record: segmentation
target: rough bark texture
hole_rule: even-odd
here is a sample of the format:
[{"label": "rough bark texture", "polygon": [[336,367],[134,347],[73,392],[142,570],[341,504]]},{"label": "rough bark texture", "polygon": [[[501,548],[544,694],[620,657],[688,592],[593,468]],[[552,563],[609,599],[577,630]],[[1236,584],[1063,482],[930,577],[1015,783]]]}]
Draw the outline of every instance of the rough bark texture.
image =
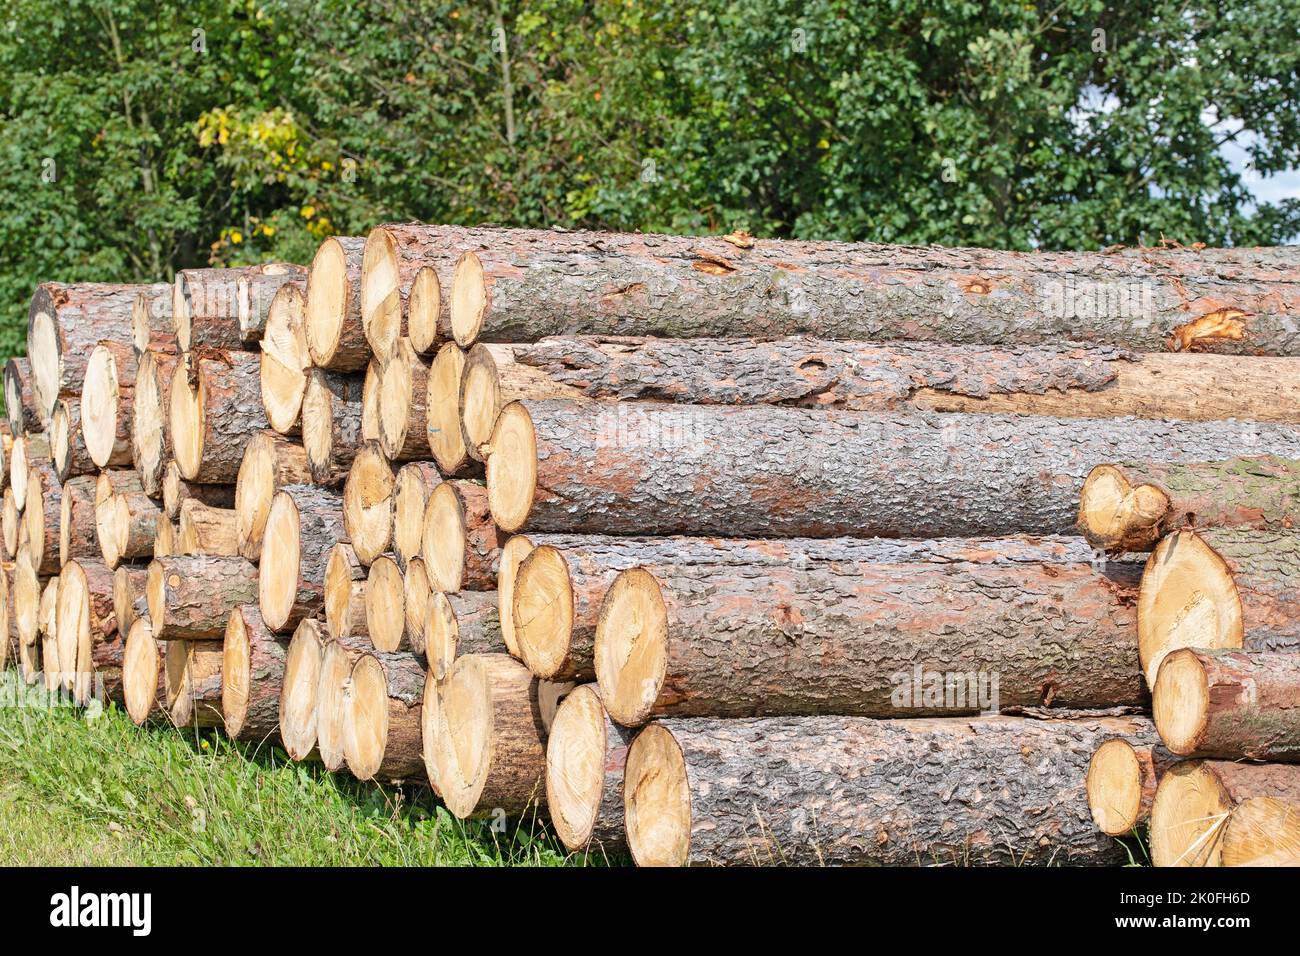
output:
[{"label": "rough bark texture", "polygon": [[1300,652],[1300,534],[1286,531],[1262,532],[1234,529],[1211,529],[1197,533],[1226,563],[1240,596],[1244,630],[1243,647],[1248,650],[1280,652]]},{"label": "rough bark texture", "polygon": [[1192,348],[1275,355],[1300,355],[1300,268],[1293,253],[1264,259],[1187,250],[1139,249],[1097,253],[1033,253],[815,242],[510,230],[481,243],[487,299],[482,341],[525,342],[559,334],[768,337],[804,333],[840,340],[920,340],[980,344],[1036,344],[1074,340],[1110,343],[1148,351]]},{"label": "rough bark texture", "polygon": [[[279,740],[279,709],[288,641],[271,632],[265,625],[257,608],[252,605],[244,605],[231,612],[241,618],[247,648],[234,655],[229,647],[224,650],[223,675],[223,714],[226,733],[233,739],[250,741]],[[231,666],[232,655],[248,665],[235,674]],[[225,639],[228,645],[232,638],[228,632]]]},{"label": "rough bark texture", "polygon": [[[82,428],[80,399],[75,398],[57,399],[49,430],[51,456],[59,479],[64,482],[69,478],[96,473],[98,467],[91,457],[85,443]],[[119,460],[117,464],[130,464],[129,453],[125,462]]]},{"label": "rough bark texture", "polygon": [[1210,420],[1233,418],[1292,422],[1300,420],[1300,388],[1285,359],[1207,355],[1138,354],[1107,346],[1074,344],[1003,347],[900,342],[887,345],[799,338],[773,340],[556,337],[533,344],[491,346],[506,398],[654,399],[695,404],[777,404],[869,410],[929,410],[1035,414],[1066,417],[1135,417]]},{"label": "rough bark texture", "polygon": [[[162,640],[222,640],[231,613],[236,607],[257,602],[257,567],[242,558],[203,556],[171,556],[154,559],[150,572],[150,617],[155,636]],[[163,586],[160,593],[161,601],[155,599],[154,574],[160,575]]]},{"label": "rough bark texture", "polygon": [[[202,393],[203,410],[199,435],[200,449],[197,460],[188,463],[185,456],[177,455],[183,477],[196,482],[212,484],[233,483],[237,475],[244,448],[250,435],[269,427],[260,398],[259,355],[251,352],[226,351],[214,353],[209,357],[198,356],[193,363],[196,386]],[[173,445],[179,449],[181,441],[174,413],[172,417]]]},{"label": "rough bark texture", "polygon": [[262,339],[271,303],[277,291],[288,282],[305,282],[306,268],[296,265],[278,263],[250,267],[244,270],[237,280],[238,317],[241,343],[246,348],[252,348]]},{"label": "rough bark texture", "polygon": [[[348,540],[343,525],[341,496],[336,492],[313,485],[286,485],[279,492],[292,498],[299,515],[298,564],[293,603],[287,619],[282,621],[271,617],[266,618],[267,625],[278,631],[292,630],[302,618],[314,616],[323,610],[325,573],[331,550],[338,542]],[[267,569],[269,541],[264,546],[262,567]],[[291,573],[287,558],[284,563],[277,562],[282,573]]]},{"label": "rough bark texture", "polygon": [[1079,529],[1094,547],[1117,552],[1151,550],[1161,538],[1184,527],[1271,530],[1291,529],[1300,523],[1300,461],[1266,456],[1179,464],[1154,461],[1107,466],[1116,481],[1128,486],[1123,506],[1112,522],[1089,521],[1086,494],[1081,503]]},{"label": "rough bark texture", "polygon": [[153,351],[140,355],[133,394],[132,427],[132,459],[146,493],[154,497],[160,497],[165,468],[172,455],[172,446],[170,434],[170,394],[178,357]]},{"label": "rough bark texture", "polygon": [[69,560],[79,558],[101,557],[96,531],[95,499],[97,478],[88,474],[65,481],[62,488],[59,544],[60,562],[65,563]]},{"label": "rough bark texture", "polygon": [[174,461],[169,463],[165,471],[163,486],[163,510],[169,520],[176,521],[180,519],[183,503],[192,499],[212,508],[228,509],[234,507],[235,489],[234,484],[204,484],[188,481],[181,476],[179,470]]},{"label": "rough bark texture", "polygon": [[[365,380],[360,377],[334,375],[319,369],[311,369],[307,389],[309,397],[315,388],[320,390],[321,402],[317,404],[309,399],[304,399],[303,414],[304,443],[313,480],[323,485],[336,485],[345,479],[350,466],[362,444],[362,394]],[[320,436],[319,441],[313,439],[314,435]]]},{"label": "rough bark texture", "polygon": [[[529,530],[613,533],[692,533],[761,536],[816,535],[909,536],[1072,532],[1083,478],[1096,462],[1155,456],[1174,461],[1213,460],[1252,451],[1287,455],[1300,452],[1300,431],[1287,426],[1230,422],[1176,423],[1131,419],[1096,421],[925,413],[909,416],[778,408],[730,408],[554,401],[524,402],[537,434],[537,492],[525,525]],[[497,466],[495,451],[488,464],[490,491]],[[497,512],[497,524],[510,528]]]},{"label": "rough bark texture", "polygon": [[62,510],[62,486],[52,462],[49,458],[37,458],[30,461],[23,519],[26,542],[39,575],[57,575],[61,564],[58,545]]},{"label": "rough bark texture", "polygon": [[1138,735],[1146,721],[1124,718],[1046,721],[1012,718],[878,720],[844,717],[807,718],[661,721],[681,752],[689,788],[688,848],[674,863],[766,865],[1044,865],[1115,864],[1125,860],[1125,848],[1093,827],[1083,783],[1092,751],[1105,739]]},{"label": "rough bark texture", "polygon": [[167,296],[170,287],[164,284],[150,286],[91,283],[70,284],[45,283],[37,287],[30,304],[27,335],[27,354],[33,363],[33,389],[39,418],[46,422],[53,413],[54,403],[62,394],[79,394],[90,355],[99,341],[110,340],[130,344],[132,340],[132,314],[136,296],[142,292],[155,296]]},{"label": "rough bark texture", "polygon": [[39,427],[40,419],[32,387],[30,362],[26,357],[10,358],[5,364],[3,378],[6,416],[12,435],[16,437],[23,434],[30,427]]},{"label": "rough bark texture", "polygon": [[[1091,554],[1075,542],[1004,539],[986,550],[981,542],[843,542],[835,560],[797,560],[788,564],[694,563],[688,556],[646,568],[659,580],[668,615],[667,670],[651,705],[646,686],[626,686],[630,672],[604,667],[599,646],[595,653],[603,698],[617,720],[634,725],[653,715],[732,716],[827,714],[894,716],[987,712],[1042,707],[1085,708],[1144,705],[1145,697],[1138,660],[1134,603],[1139,566],[1118,564],[1100,572],[1090,564]],[[590,650],[579,644],[562,678],[586,679],[592,674]],[[622,711],[615,701],[642,703],[636,714]]]},{"label": "rough bark texture", "polygon": [[[424,668],[415,657],[406,653],[387,653],[372,651],[366,653],[380,663],[386,678],[388,694],[388,733],[384,748],[383,760],[377,770],[362,779],[376,779],[387,782],[424,781],[425,771],[422,749],[421,716],[425,676]],[[358,771],[352,765],[353,761],[349,756],[349,768]]]}]

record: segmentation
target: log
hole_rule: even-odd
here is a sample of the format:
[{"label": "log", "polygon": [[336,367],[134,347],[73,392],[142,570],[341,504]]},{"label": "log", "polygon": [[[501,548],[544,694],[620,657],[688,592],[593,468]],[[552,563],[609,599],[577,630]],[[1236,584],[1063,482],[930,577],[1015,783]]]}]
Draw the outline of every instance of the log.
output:
[{"label": "log", "polygon": [[633,858],[641,866],[678,866],[690,864],[807,865],[1047,865],[1114,864],[1125,860],[1125,848],[1093,827],[1084,791],[1085,765],[1102,739],[1140,735],[1150,722],[1137,717],[1046,721],[1005,717],[883,720],[831,716],[734,720],[680,719],[661,721],[643,730],[629,745],[624,782],[626,835]]},{"label": "log", "polygon": [[16,357],[7,360],[4,366],[3,380],[6,417],[12,436],[16,438],[26,433],[29,428],[40,427],[40,420],[32,387],[31,368],[28,358]]},{"label": "log", "polygon": [[389,555],[378,555],[370,565],[367,576],[365,600],[366,616],[366,631],[375,650],[383,652],[411,651],[410,633],[406,625],[405,594],[405,584],[402,573],[395,560]]},{"label": "log", "polygon": [[8,459],[12,452],[13,437],[6,422],[0,420],[0,493],[9,486],[9,476]]},{"label": "log", "polygon": [[213,508],[228,509],[234,507],[235,497],[235,486],[228,484],[204,484],[188,481],[181,476],[179,468],[174,462],[169,462],[165,470],[162,490],[163,512],[169,520],[176,521],[181,517],[182,507],[185,502],[192,500]]},{"label": "log", "polygon": [[425,630],[427,623],[429,607],[435,593],[430,584],[423,560],[417,556],[409,562],[403,576],[403,587],[402,604],[404,615],[404,635],[409,650],[419,656],[423,656],[426,640]]},{"label": "log", "polygon": [[[114,613],[120,631],[130,631],[136,621],[148,618],[147,588],[148,566],[120,565],[114,570],[113,585],[113,601]],[[152,640],[152,629],[148,635]]]},{"label": "log", "polygon": [[1269,797],[1254,797],[1244,801],[1235,808],[1225,828],[1222,844],[1221,861],[1224,866],[1300,866],[1300,806]]},{"label": "log", "polygon": [[482,654],[458,657],[443,682],[430,678],[425,682],[422,713],[424,761],[430,782],[452,815],[464,819],[474,815],[517,816],[545,802],[545,731],[540,717],[539,682],[519,663],[505,654]]},{"label": "log", "polygon": [[372,328],[371,336],[381,343],[400,334],[410,336],[418,351],[424,354],[451,338],[450,299],[452,272],[457,258],[465,250],[477,247],[480,233],[494,234],[500,230],[467,229],[451,226],[432,226],[412,224],[387,224],[373,229],[366,240],[364,264],[361,275],[362,309]]},{"label": "log", "polygon": [[1012,533],[1068,533],[1074,529],[1080,487],[1091,464],[1120,457],[1157,457],[1176,462],[1221,458],[1244,452],[1286,454],[1300,442],[1300,432],[1288,426],[1225,422],[1171,423],[1132,419],[1100,421],[926,413],[910,416],[768,407],[669,406],[659,403],[528,401],[506,405],[495,426],[486,470],[493,520],[505,530],[723,534],[767,537],[800,535],[961,536]]},{"label": "log", "polygon": [[1106,741],[1097,748],[1089,762],[1085,784],[1088,802],[1094,823],[1105,834],[1116,837],[1132,834],[1139,825],[1147,822],[1160,775],[1176,761],[1175,757],[1159,745],[1158,736],[1152,724],[1127,739],[1118,737]]},{"label": "log", "polygon": [[60,566],[73,559],[101,557],[97,538],[95,501],[97,478],[89,474],[64,481],[60,495],[59,558]]},{"label": "log", "polygon": [[64,680],[64,666],[71,670],[75,667],[75,661],[64,665],[60,659],[57,641],[57,605],[58,575],[46,580],[40,593],[38,616],[39,626],[40,655],[45,687],[48,691],[53,692],[70,687],[72,683]]},{"label": "log", "polygon": [[132,458],[144,491],[153,498],[161,496],[165,469],[172,456],[169,415],[172,380],[180,363],[176,356],[147,351],[139,357],[133,395],[132,424],[131,428]]},{"label": "log", "polygon": [[[823,714],[882,717],[1006,712],[1014,708],[1092,708],[1144,705],[1145,697],[1138,666],[1133,605],[1137,566],[1092,567],[1089,553],[1072,540],[1005,539],[989,554],[978,541],[902,542],[850,539],[840,543],[839,561],[796,560],[790,564],[694,563],[689,557],[621,571],[609,586],[598,613],[591,665],[584,647],[571,642],[567,662],[551,678],[583,680],[594,670],[606,708],[624,726],[636,726],[655,716],[796,716]],[[516,635],[526,655],[531,592],[526,589],[526,561],[514,593]],[[748,546],[718,541],[721,548]]]},{"label": "log", "polygon": [[425,524],[425,514],[429,495],[444,481],[433,462],[409,462],[397,470],[392,496],[393,529],[392,538],[392,550],[400,568],[405,572],[411,560],[421,555]]},{"label": "log", "polygon": [[429,458],[431,454],[427,412],[429,364],[417,354],[407,338],[402,338],[395,345],[387,358],[377,363],[378,373],[375,400],[379,443],[386,456],[395,461],[406,461]]},{"label": "log", "polygon": [[1236,529],[1213,529],[1202,532],[1183,530],[1164,538],[1149,557],[1142,577],[1137,604],[1138,647],[1147,687],[1154,687],[1160,665],[1167,654],[1182,647],[1203,649],[1238,648],[1255,651],[1292,652],[1300,650],[1300,534],[1288,531],[1256,531]]},{"label": "log", "polygon": [[156,543],[159,525],[169,524],[154,501],[146,494],[138,474],[128,471],[102,471],[97,479],[95,505],[97,536],[103,558],[110,567],[115,567],[123,561],[149,557],[157,554]]},{"label": "log", "polygon": [[497,587],[497,606],[502,637],[508,653],[518,658],[522,656],[515,631],[513,613],[515,584],[519,569],[534,547],[531,538],[522,534],[516,534],[507,538],[502,548],[500,557]]},{"label": "log", "polygon": [[333,486],[344,480],[352,463],[364,445],[361,433],[363,379],[338,375],[314,367],[308,372],[301,412],[302,438],[313,480],[322,485]]},{"label": "log", "polygon": [[443,474],[449,476],[468,476],[478,472],[479,465],[469,452],[461,425],[459,396],[466,363],[466,353],[453,343],[446,343],[436,353],[428,370],[425,407],[427,436],[430,453]]},{"label": "log", "polygon": [[321,243],[308,271],[305,325],[309,355],[314,366],[344,372],[362,371],[370,360],[370,350],[361,321],[360,288],[361,265],[365,240],[359,237],[332,237]]},{"label": "log", "polygon": [[248,436],[268,427],[260,396],[259,372],[260,362],[257,353],[227,351],[208,353],[187,353],[174,370],[171,388],[169,421],[173,454],[183,477],[194,482],[217,484],[235,482]]},{"label": "log", "polygon": [[37,645],[40,637],[40,605],[42,594],[42,583],[35,571],[28,553],[24,549],[15,555],[12,593],[13,597],[14,625],[18,638],[20,651]]},{"label": "log", "polygon": [[[1265,797],[1276,799],[1292,806],[1300,806],[1300,766],[1281,764],[1258,765],[1215,760],[1195,760],[1178,763],[1162,775],[1152,806],[1150,825],[1150,852],[1154,866],[1223,866],[1225,832],[1236,810],[1252,798]],[[1274,831],[1274,837],[1285,837],[1285,831]]]},{"label": "log", "polygon": [[924,342],[865,343],[796,338],[771,340],[557,337],[530,344],[488,346],[508,398],[652,399],[693,404],[775,404],[877,411],[922,410],[1101,418],[1130,416],[1155,419],[1296,421],[1300,385],[1293,383],[1286,358],[1189,354],[1134,353],[1108,346],[1073,343],[1002,347]]},{"label": "log", "polygon": [[395,483],[395,475],[391,464],[379,448],[378,442],[364,442],[348,472],[343,493],[343,516],[345,532],[361,564],[368,566],[381,554],[390,550],[393,533],[392,495]]},{"label": "log", "polygon": [[181,554],[178,541],[178,533],[174,524],[162,517],[157,523],[153,549],[153,557],[164,557]]},{"label": "log", "polygon": [[51,460],[50,447],[45,433],[29,433],[15,438],[9,459],[10,475],[10,484],[14,491],[16,506],[20,513],[25,509],[28,493],[28,482],[31,469],[40,462]]},{"label": "log", "polygon": [[431,492],[425,511],[421,549],[434,589],[450,592],[465,590],[491,590],[497,588],[501,546],[506,536],[499,532],[491,517],[487,492],[483,485],[467,480],[458,479],[445,482]]},{"label": "log", "polygon": [[0,538],[3,538],[4,553],[7,559],[16,559],[18,551],[19,534],[21,519],[16,503],[12,487],[10,486],[4,489],[0,507]]},{"label": "log", "polygon": [[325,644],[319,621],[306,617],[298,625],[289,644],[286,654],[279,709],[280,736],[286,751],[292,760],[301,761],[310,759],[315,755],[317,740],[319,682]]},{"label": "log", "polygon": [[317,750],[323,766],[332,773],[346,768],[344,732],[348,694],[350,690],[353,667],[365,649],[360,642],[330,639],[325,644],[322,656],[317,703]]},{"label": "log", "polygon": [[1117,553],[1150,551],[1165,536],[1184,527],[1271,530],[1291,529],[1300,521],[1300,461],[1266,456],[1207,462],[1170,463],[1103,464],[1092,468],[1081,490],[1078,529],[1095,548]]},{"label": "log", "polygon": [[62,482],[77,476],[93,474],[97,469],[85,444],[81,416],[81,402],[77,399],[60,399],[56,401],[55,409],[50,421],[48,434],[50,446],[50,454],[56,473]]},{"label": "log", "polygon": [[231,613],[223,643],[221,710],[226,734],[232,739],[258,742],[279,740],[279,714],[288,643],[266,627],[257,608],[250,604],[235,608]]},{"label": "log", "polygon": [[251,348],[259,342],[265,342],[267,329],[277,294],[286,286],[294,286],[301,293],[305,287],[307,271],[303,266],[276,263],[246,268],[236,280],[237,303],[241,341],[244,348]]},{"label": "log", "polygon": [[98,344],[90,356],[80,398],[80,430],[83,445],[90,460],[96,468],[129,467],[132,463],[131,427],[134,411],[134,384],[138,375],[138,360],[131,344],[115,341],[106,341]]},{"label": "log", "polygon": [[373,358],[368,365],[362,378],[360,440],[365,441],[378,441],[380,437],[379,415],[380,411],[380,394],[382,382],[381,364]]},{"label": "log", "polygon": [[54,627],[63,688],[72,691],[75,702],[84,706],[91,700],[121,699],[122,657],[126,636],[119,633],[113,606],[113,573],[104,563],[91,560],[71,560],[60,570],[54,605]]},{"label": "log", "polygon": [[351,544],[340,542],[331,549],[326,568],[324,588],[324,602],[326,633],[331,640],[368,636],[366,614],[367,572],[357,559]]},{"label": "log", "polygon": [[507,653],[498,611],[497,595],[493,592],[474,592],[446,593],[436,590],[431,593],[425,617],[423,650],[430,673],[438,680],[444,679],[459,655]]},{"label": "log", "polygon": [[237,556],[239,552],[236,530],[237,521],[235,509],[210,507],[193,497],[184,501],[182,505],[178,530],[180,552],[187,555]]},{"label": "log", "polygon": [[167,712],[174,726],[198,728],[225,726],[221,708],[223,683],[222,676],[223,644],[215,641],[196,641],[172,639],[167,641],[164,659],[165,701]]},{"label": "log", "polygon": [[274,497],[283,486],[310,483],[311,475],[305,451],[301,445],[290,442],[273,432],[261,432],[252,437],[245,449],[235,487],[234,507],[236,512],[238,549],[241,555],[253,561],[260,560],[266,522]]},{"label": "log", "polygon": [[80,394],[89,358],[97,343],[109,340],[130,344],[132,336],[131,318],[136,296],[142,292],[153,295],[166,295],[166,287],[161,284],[149,287],[100,283],[45,283],[37,287],[30,304],[27,331],[27,354],[31,363],[33,392],[39,421],[46,422],[53,414],[55,402],[60,396]]},{"label": "log", "polygon": [[872,341],[902,339],[996,345],[1092,341],[1150,351],[1207,350],[1294,356],[1300,346],[1294,315],[1299,294],[1296,261],[1242,264],[1183,250],[1137,250],[1120,253],[1030,253],[793,241],[659,236],[511,231],[460,257],[451,287],[451,325],[457,341],[531,342],[548,335],[579,334],[675,337],[811,335],[829,339]]},{"label": "log", "polygon": [[257,601],[258,568],[242,558],[206,556],[172,556],[155,559],[150,563],[146,589],[149,615],[155,637],[160,640],[216,641],[223,638],[233,608]]},{"label": "log", "polygon": [[1164,656],[1151,694],[1155,724],[1167,748],[1178,756],[1287,762],[1300,762],[1300,655],[1236,650],[1197,650],[1183,647]]},{"label": "log", "polygon": [[331,550],[337,542],[344,539],[343,499],[337,492],[311,485],[286,485],[276,494],[267,519],[258,577],[258,606],[267,627],[276,632],[291,630],[305,617],[313,616],[323,609],[325,573]]},{"label": "log", "polygon": [[23,530],[37,574],[48,575],[58,573],[61,561],[57,548],[62,510],[62,486],[51,459],[40,458],[32,461],[29,469],[23,513]]},{"label": "log", "polygon": [[139,292],[133,301],[131,316],[131,331],[132,346],[137,358],[150,351],[172,355],[177,352],[175,327],[172,315],[172,300],[175,284],[160,284],[163,295],[153,295],[148,292]]},{"label": "log", "polygon": [[[484,448],[490,440],[493,427],[504,403],[496,362],[488,346],[480,343],[473,346],[466,353],[457,399],[463,441],[469,457],[481,463],[484,459]],[[557,398],[566,396],[551,390],[540,395],[512,396],[512,398],[527,397]]]},{"label": "log", "polygon": [[305,298],[301,285],[291,283],[281,287],[272,299],[265,325],[265,335],[261,338],[260,393],[266,417],[272,429],[284,436],[300,433],[300,416],[307,379],[307,372],[311,365],[307,349],[304,320]]},{"label": "log", "polygon": [[123,657],[123,693],[125,709],[135,725],[143,725],[155,716],[161,714],[166,704],[166,680],[163,664],[166,648],[153,637],[151,628],[147,619],[139,618],[130,626]]},{"label": "log", "polygon": [[559,707],[546,742],[546,801],[553,827],[564,846],[572,852],[585,852],[598,857],[625,852],[623,779],[628,747],[636,731],[618,726],[610,719],[593,684],[574,689]]},{"label": "log", "polygon": [[347,768],[360,780],[378,779],[389,782],[422,781],[424,770],[422,752],[421,713],[426,675],[417,660],[408,654],[380,654],[368,652],[360,655],[352,669],[349,687],[344,696],[343,744]]}]

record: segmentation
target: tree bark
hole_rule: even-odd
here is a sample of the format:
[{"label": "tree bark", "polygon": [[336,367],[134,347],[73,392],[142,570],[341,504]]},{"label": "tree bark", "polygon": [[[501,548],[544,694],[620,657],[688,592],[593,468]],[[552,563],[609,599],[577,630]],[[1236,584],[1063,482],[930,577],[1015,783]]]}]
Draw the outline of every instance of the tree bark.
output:
[{"label": "tree bark", "polygon": [[155,637],[161,640],[181,640],[214,641],[222,639],[234,608],[257,601],[258,568],[242,558],[202,556],[173,556],[154,559],[150,566],[147,589],[149,613]]},{"label": "tree bark", "polygon": [[1137,354],[1110,346],[1073,344],[1004,347],[903,342],[880,344],[797,338],[771,340],[557,337],[531,344],[490,346],[506,400],[525,398],[654,399],[693,404],[775,404],[871,411],[922,410],[1029,414],[1066,417],[1133,417],[1196,420],[1242,419],[1296,422],[1300,385],[1293,382],[1286,359],[1211,355]]},{"label": "tree bark", "polygon": [[6,360],[3,373],[6,416],[12,435],[16,437],[23,435],[29,427],[39,427],[40,419],[32,387],[31,368],[29,360],[24,356]]},{"label": "tree bark", "polygon": [[1300,520],[1300,461],[1265,456],[1179,464],[1154,461],[1126,464],[1102,464],[1091,470],[1080,495],[1079,530],[1094,547],[1116,553],[1150,551],[1165,536],[1184,527],[1280,530],[1293,528]]},{"label": "tree bark", "polygon": [[237,297],[241,343],[244,348],[253,348],[263,339],[271,303],[279,289],[290,282],[301,286],[305,283],[307,271],[305,267],[281,263],[249,267],[237,278]]},{"label": "tree bark", "polygon": [[529,400],[508,405],[497,421],[488,462],[488,487],[495,523],[506,530],[721,534],[765,537],[800,535],[960,536],[1012,533],[1066,533],[1074,530],[1079,488],[1089,468],[1098,461],[1159,456],[1171,461],[1206,460],[1251,452],[1288,454],[1300,448],[1300,432],[1287,426],[1222,423],[1171,423],[1130,419],[1099,421],[927,413],[910,416],[779,408],[731,408]]},{"label": "tree bark", "polygon": [[260,360],[256,353],[235,351],[206,353],[189,353],[174,371],[170,399],[170,424],[173,452],[183,477],[194,482],[214,484],[234,483],[249,435],[269,427],[261,402],[259,375]]},{"label": "tree bark", "polygon": [[287,645],[287,641],[271,632],[265,625],[257,608],[251,604],[234,608],[224,638],[222,672],[222,711],[226,734],[234,740],[257,741],[279,741],[279,714]]},{"label": "tree bark", "polygon": [[87,558],[99,558],[101,554],[96,532],[95,498],[97,479],[89,474],[65,481],[62,487],[59,541],[59,556],[61,565],[72,559]]},{"label": "tree bark", "polygon": [[361,435],[363,378],[341,376],[314,367],[308,374],[302,409],[302,431],[309,467],[316,484],[335,485],[344,480],[351,465],[364,443]]},{"label": "tree bark", "polygon": [[887,720],[830,716],[736,720],[664,720],[643,731],[630,746],[625,777],[628,839],[634,859],[641,865],[730,864],[767,865],[1113,865],[1125,859],[1125,848],[1093,827],[1083,783],[1090,754],[1103,739],[1138,735],[1150,724],[1140,719],[1038,720],[1002,717]]},{"label": "tree bark", "polygon": [[352,670],[352,689],[345,694],[343,737],[346,763],[350,771],[360,780],[377,779],[388,782],[423,781],[425,777],[421,732],[421,711],[425,680],[424,670],[416,659],[408,654],[367,652],[361,655]]},{"label": "tree bark", "polygon": [[191,499],[209,507],[224,509],[233,508],[235,500],[235,486],[231,484],[204,484],[188,481],[181,476],[179,469],[174,461],[169,463],[165,471],[162,492],[164,514],[170,520],[175,521],[180,520],[183,504]]}]

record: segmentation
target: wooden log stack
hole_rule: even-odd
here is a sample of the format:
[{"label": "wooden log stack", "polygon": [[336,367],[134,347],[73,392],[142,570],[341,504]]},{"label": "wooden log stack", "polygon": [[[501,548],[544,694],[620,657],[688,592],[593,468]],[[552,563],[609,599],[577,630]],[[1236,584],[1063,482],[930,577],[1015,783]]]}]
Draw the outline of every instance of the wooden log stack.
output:
[{"label": "wooden log stack", "polygon": [[1300,255],[1293,250],[1120,249],[1099,253],[1019,253],[839,243],[404,224],[324,241],[310,264],[181,270],[168,285],[41,284],[31,302],[26,356],[5,364],[0,476],[0,655],[30,684],[124,708],[133,720],[221,733],[367,780],[430,788],[455,817],[548,818],[565,848],[648,865],[771,864],[1121,863],[1131,853],[1115,838],[1145,831],[1156,864],[1295,864],[1300,785]]}]

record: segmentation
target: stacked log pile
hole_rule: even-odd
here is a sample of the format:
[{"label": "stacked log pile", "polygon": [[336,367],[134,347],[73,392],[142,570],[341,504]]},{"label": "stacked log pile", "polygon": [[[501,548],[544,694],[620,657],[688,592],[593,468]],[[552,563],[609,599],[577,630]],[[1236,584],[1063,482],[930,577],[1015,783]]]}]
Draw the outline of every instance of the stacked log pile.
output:
[{"label": "stacked log pile", "polygon": [[214,729],[365,780],[429,787],[456,817],[517,817],[544,810],[567,849],[630,857],[639,864],[1118,863],[1128,852],[1113,838],[1147,825],[1155,863],[1294,863],[1300,787],[1300,420],[1300,258],[1285,250],[1136,249],[1092,254],[1027,254],[831,243],[394,224],[323,242],[310,265],[182,270],[169,285],[41,285],[32,299],[27,357],[6,363],[0,621],[21,679],[91,701],[119,703],[135,722]]}]

